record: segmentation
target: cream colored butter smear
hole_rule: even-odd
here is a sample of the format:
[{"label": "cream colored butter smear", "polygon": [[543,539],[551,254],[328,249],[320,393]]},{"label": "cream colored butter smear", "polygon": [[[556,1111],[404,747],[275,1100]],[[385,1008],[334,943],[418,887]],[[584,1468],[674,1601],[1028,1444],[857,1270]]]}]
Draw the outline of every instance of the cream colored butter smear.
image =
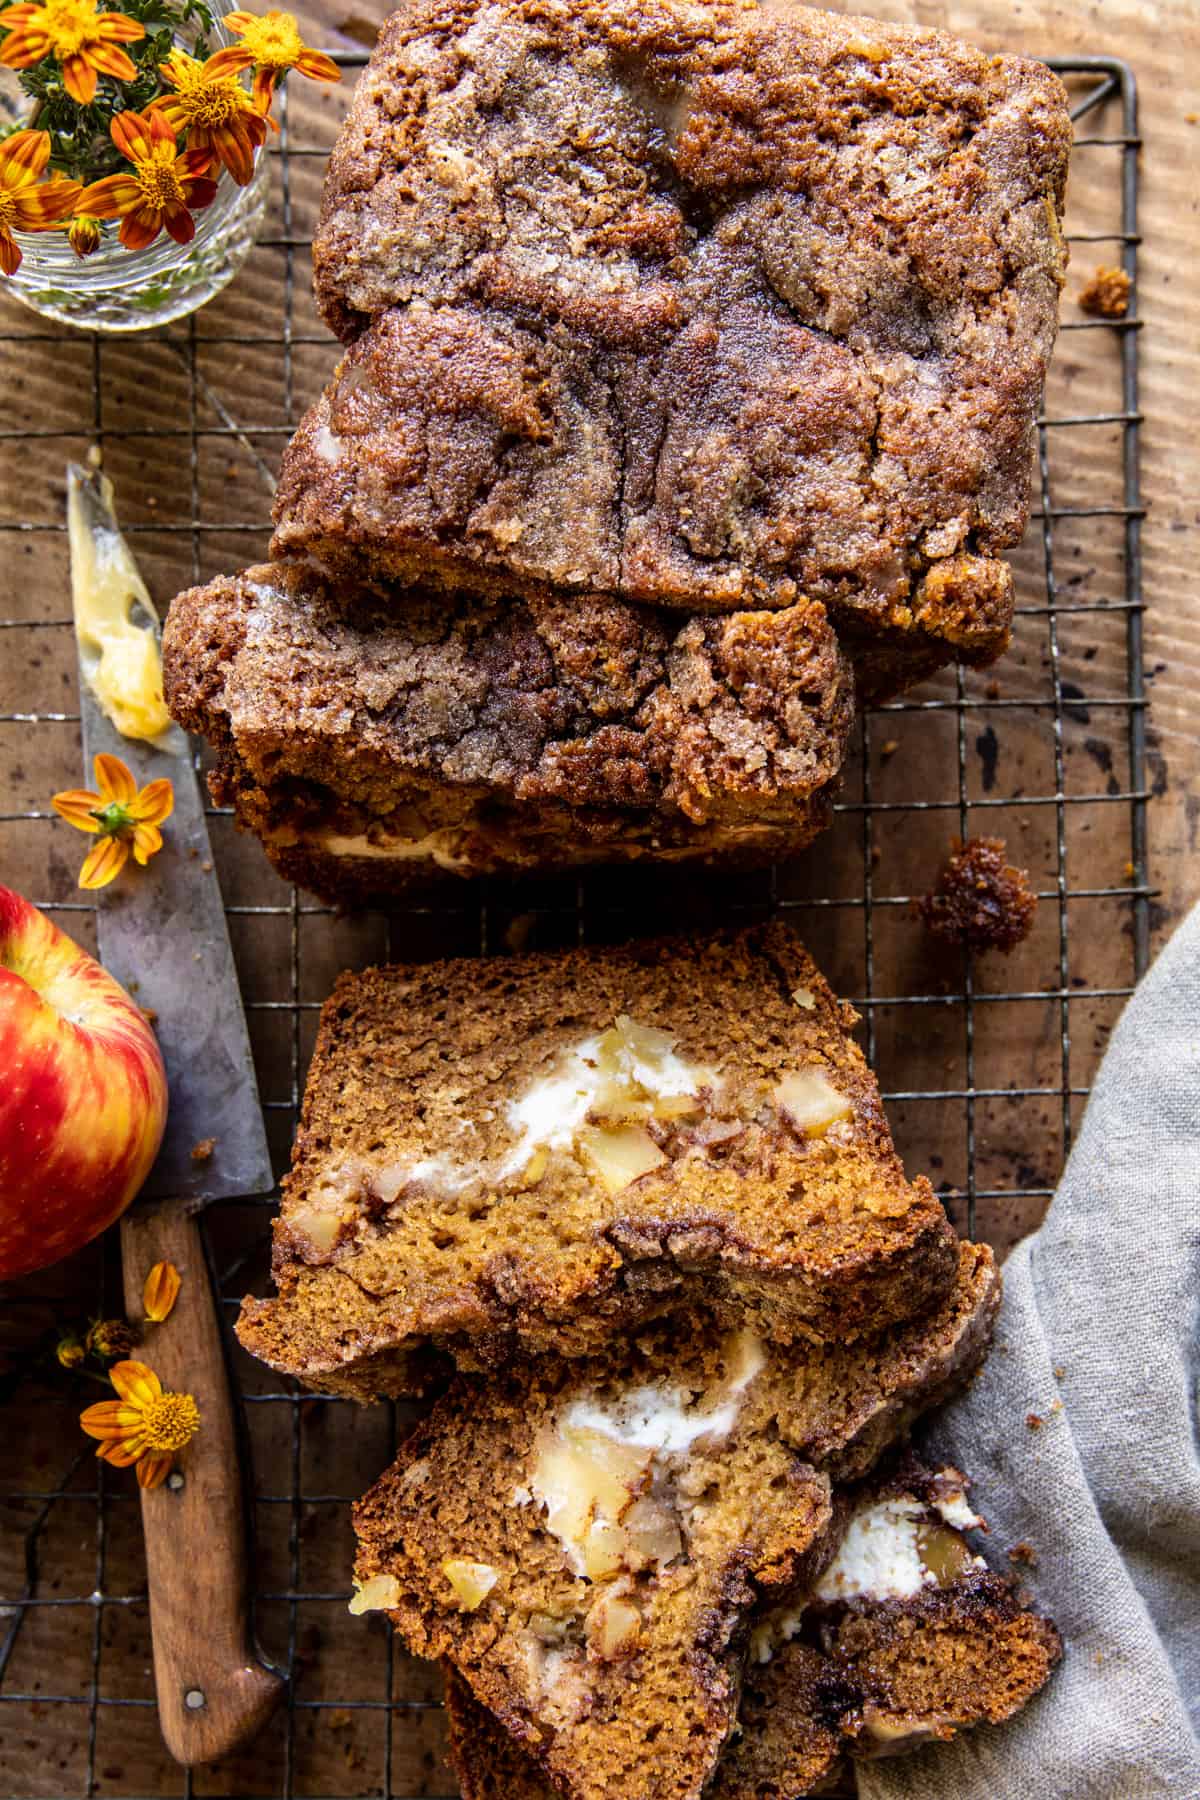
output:
[{"label": "cream colored butter smear", "polygon": [[74,621],[83,675],[106,715],[123,737],[152,740],[168,729],[171,721],[165,704],[156,612],[136,563],[118,527],[114,510],[112,484],[107,478],[72,465],[68,472],[68,529]]}]

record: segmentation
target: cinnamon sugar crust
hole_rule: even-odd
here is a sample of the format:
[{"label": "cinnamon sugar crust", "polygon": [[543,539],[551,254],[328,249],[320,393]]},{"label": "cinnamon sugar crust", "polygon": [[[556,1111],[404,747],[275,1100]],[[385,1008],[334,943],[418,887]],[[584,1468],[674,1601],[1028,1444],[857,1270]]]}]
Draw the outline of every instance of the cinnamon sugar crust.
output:
[{"label": "cinnamon sugar crust", "polygon": [[1070,129],[1062,84],[1040,63],[982,53],[940,34],[784,6],[674,0],[415,0],[387,22],[331,159],[313,261],[318,305],[350,349],[283,460],[274,551],[317,556],[329,568],[479,590],[612,595],[697,612],[788,606],[801,596],[823,600],[857,657],[867,699],[894,691],[951,657],[988,661],[1007,644],[1012,580],[998,556],[1025,528],[1033,424],[1055,330],[1065,253],[1060,225]]},{"label": "cinnamon sugar crust", "polygon": [[762,863],[810,842],[827,821],[853,718],[853,679],[819,604],[689,621],[612,601],[446,599],[418,587],[398,602],[338,587],[293,564],[276,564],[217,579],[174,600],[164,635],[164,685],[173,715],[219,750],[213,795],[259,836],[280,872],[338,901],[358,900],[452,877],[633,860]]}]

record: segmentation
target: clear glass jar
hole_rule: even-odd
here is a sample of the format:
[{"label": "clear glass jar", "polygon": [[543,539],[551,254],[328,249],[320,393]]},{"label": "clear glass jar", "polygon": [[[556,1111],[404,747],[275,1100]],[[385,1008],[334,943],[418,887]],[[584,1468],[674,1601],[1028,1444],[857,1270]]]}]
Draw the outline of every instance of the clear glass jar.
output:
[{"label": "clear glass jar", "polygon": [[[265,146],[257,155],[251,184],[242,189],[221,169],[215,200],[195,214],[196,232],[189,245],[179,245],[164,231],[148,249],[132,253],[118,243],[119,220],[102,223],[102,246],[83,261],[76,256],[63,232],[15,233],[24,260],[15,275],[2,278],[2,289],[42,316],[85,329],[107,332],[131,332],[162,325],[191,313],[222,290],[242,266],[261,228],[268,200],[270,159]],[[29,104],[23,90],[17,95],[11,72],[3,71],[7,78],[0,101],[0,122],[21,122],[21,104]],[[210,39],[210,50],[234,40],[220,29],[220,18],[235,7],[236,0],[209,0],[217,26]]]}]

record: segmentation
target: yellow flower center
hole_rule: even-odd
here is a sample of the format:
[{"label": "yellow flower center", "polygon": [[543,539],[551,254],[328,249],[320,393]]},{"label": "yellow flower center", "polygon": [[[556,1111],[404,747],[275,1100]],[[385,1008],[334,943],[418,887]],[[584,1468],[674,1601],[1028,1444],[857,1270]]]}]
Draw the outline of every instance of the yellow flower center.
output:
[{"label": "yellow flower center", "polygon": [[173,66],[176,84],[176,100],[184,112],[189,126],[212,129],[226,124],[243,112],[252,110],[249,97],[234,76],[204,76],[202,64],[189,59],[188,63],[177,61]]},{"label": "yellow flower center", "polygon": [[200,1424],[199,1410],[193,1397],[184,1393],[164,1392],[144,1406],[142,1417],[143,1434],[148,1447],[155,1452],[178,1452],[192,1439]]},{"label": "yellow flower center", "polygon": [[183,188],[176,166],[177,152],[174,144],[156,144],[150,159],[134,164],[134,174],[142,193],[145,206],[162,213],[177,205],[185,204]]},{"label": "yellow flower center", "polygon": [[274,13],[255,20],[240,34],[245,45],[253,54],[256,63],[270,68],[283,69],[292,68],[302,53],[304,46],[294,17],[287,13]]},{"label": "yellow flower center", "polygon": [[46,35],[54,55],[61,60],[77,53],[98,38],[95,0],[45,0],[38,23]]}]

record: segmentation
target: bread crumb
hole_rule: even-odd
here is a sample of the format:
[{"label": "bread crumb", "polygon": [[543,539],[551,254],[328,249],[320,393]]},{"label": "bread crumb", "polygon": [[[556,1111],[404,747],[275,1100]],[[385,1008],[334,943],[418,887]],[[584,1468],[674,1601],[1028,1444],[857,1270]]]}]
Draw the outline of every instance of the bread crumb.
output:
[{"label": "bread crumb", "polygon": [[216,1139],[210,1137],[196,1142],[189,1153],[193,1163],[198,1165],[206,1163],[212,1158],[216,1145]]},{"label": "bread crumb", "polygon": [[1130,277],[1124,270],[1099,266],[1081,290],[1078,299],[1079,308],[1090,315],[1105,318],[1123,318],[1127,314],[1131,288]]},{"label": "bread crumb", "polygon": [[1039,1560],[1037,1553],[1029,1542],[1024,1540],[1011,1547],[1007,1553],[1009,1560],[1014,1563],[1031,1568],[1037,1568]]},{"label": "bread crumb", "polygon": [[1029,1412],[1026,1417],[1026,1423],[1028,1428],[1032,1431],[1040,1430],[1044,1422],[1041,1416],[1034,1412]]},{"label": "bread crumb", "polygon": [[953,840],[951,856],[932,891],[916,903],[918,914],[932,934],[974,950],[998,949],[1007,954],[1026,938],[1032,928],[1037,902],[1027,872],[1006,863],[1007,846],[1002,838],[974,838],[967,841]]}]

